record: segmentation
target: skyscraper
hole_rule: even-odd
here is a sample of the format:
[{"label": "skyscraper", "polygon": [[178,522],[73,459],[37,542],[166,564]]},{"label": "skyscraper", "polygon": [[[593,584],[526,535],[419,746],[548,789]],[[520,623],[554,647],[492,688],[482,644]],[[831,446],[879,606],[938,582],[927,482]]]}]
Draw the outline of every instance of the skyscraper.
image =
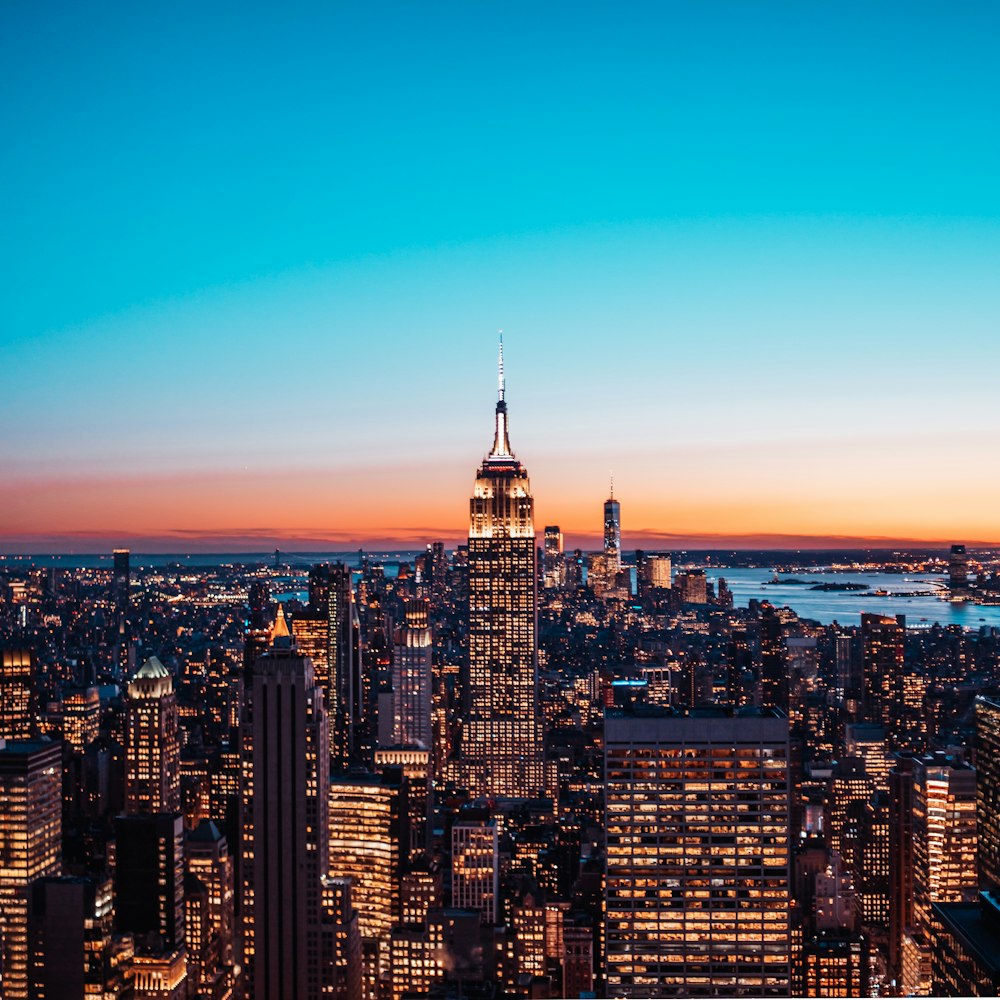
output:
[{"label": "skyscraper", "polygon": [[178,710],[170,674],[156,657],[150,657],[128,684],[128,742],[126,760],[126,811],[131,814],[173,813],[180,810],[180,772],[177,728]]},{"label": "skyscraper", "polygon": [[415,599],[405,602],[405,623],[395,631],[392,662],[393,715],[392,742],[398,745],[417,745],[423,748],[431,747],[432,639],[429,623],[429,600]]},{"label": "skyscraper", "polygon": [[7,648],[0,651],[0,739],[28,740],[35,734],[36,720],[36,704],[35,687],[36,659],[32,650],[21,648]]},{"label": "skyscraper", "polygon": [[864,716],[867,721],[884,725],[891,749],[900,747],[899,719],[903,704],[903,684],[905,629],[905,616],[898,616],[894,618],[873,614],[862,614],[861,619]]},{"label": "skyscraper", "polygon": [[773,715],[698,710],[684,717],[664,711],[635,709],[635,714],[609,710],[605,722],[605,784],[607,844],[605,901],[606,995],[615,997],[705,996],[709,995],[788,996],[790,981],[789,737],[787,720]]},{"label": "skyscraper", "polygon": [[546,589],[561,587],[565,582],[566,576],[566,566],[563,554],[563,536],[560,528],[556,525],[544,527],[543,566],[543,582]]},{"label": "skyscraper", "polygon": [[958,597],[968,596],[968,557],[965,545],[961,544],[955,544],[951,546],[949,557],[949,588],[953,596]]},{"label": "skyscraper", "polygon": [[469,588],[469,698],[462,753],[471,787],[476,794],[533,797],[542,789],[542,740],[537,708],[537,576],[533,505],[527,473],[510,448],[501,343],[499,369],[499,385],[493,446],[479,468],[471,501],[468,564]]},{"label": "skyscraper", "polygon": [[978,835],[978,860],[981,884],[985,887],[996,889],[1000,884],[1000,698],[980,696],[975,702],[976,720],[977,823]]},{"label": "skyscraper", "polygon": [[321,689],[316,684],[311,661],[294,649],[282,614],[272,634],[272,646],[254,664],[252,698],[246,723],[253,736],[245,745],[243,810],[242,907],[244,962],[247,979],[246,995],[260,1000],[315,1000],[323,989],[323,879],[327,873],[327,807],[329,776],[329,748],[326,716]]},{"label": "skyscraper", "polygon": [[357,761],[357,730],[364,713],[358,617],[353,597],[351,569],[342,563],[314,565],[309,575],[310,614],[323,616],[327,622],[327,640],[326,675],[317,675],[317,683],[323,691],[329,720],[331,758],[335,769],[342,771]]},{"label": "skyscraper", "polygon": [[60,742],[42,741],[4,742],[0,739],[0,937],[0,996],[7,1000],[26,1000],[29,994],[28,971],[28,897],[30,884],[37,879],[60,874],[62,769],[62,748]]},{"label": "skyscraper", "polygon": [[621,545],[620,504],[614,497],[614,486],[612,477],[609,497],[604,504],[604,551],[607,561],[607,572],[612,581],[621,567]]}]

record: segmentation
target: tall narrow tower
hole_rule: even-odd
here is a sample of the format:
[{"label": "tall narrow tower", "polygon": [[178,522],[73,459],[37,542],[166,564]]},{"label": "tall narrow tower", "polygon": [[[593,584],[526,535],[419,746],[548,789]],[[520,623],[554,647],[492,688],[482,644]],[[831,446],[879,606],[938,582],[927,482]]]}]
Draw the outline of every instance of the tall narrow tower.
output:
[{"label": "tall narrow tower", "polygon": [[604,549],[608,574],[613,585],[615,575],[621,570],[621,537],[620,504],[614,497],[613,475],[611,479],[609,498],[604,502]]},{"label": "tall narrow tower", "polygon": [[462,755],[469,768],[470,785],[476,794],[528,797],[539,795],[542,785],[542,739],[537,710],[537,579],[533,505],[527,473],[510,448],[501,340],[499,359],[499,376],[493,447],[478,471],[471,502],[468,561],[469,583],[469,702]]}]

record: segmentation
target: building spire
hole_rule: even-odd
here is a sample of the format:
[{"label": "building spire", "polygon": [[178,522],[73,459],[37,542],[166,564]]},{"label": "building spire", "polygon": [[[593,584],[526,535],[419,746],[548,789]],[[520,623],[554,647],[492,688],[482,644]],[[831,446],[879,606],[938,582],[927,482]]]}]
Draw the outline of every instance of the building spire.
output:
[{"label": "building spire", "polygon": [[507,416],[507,409],[505,399],[505,381],[503,357],[502,329],[500,335],[498,362],[498,400],[496,405],[495,424],[495,436],[493,445],[488,458],[509,459],[513,457],[508,435]]},{"label": "building spire", "polygon": [[610,474],[610,499],[614,501],[614,482],[613,469]]},{"label": "building spire", "polygon": [[503,356],[503,345],[502,328],[499,332],[499,345],[498,368],[498,401],[504,401],[505,387],[504,365]]}]

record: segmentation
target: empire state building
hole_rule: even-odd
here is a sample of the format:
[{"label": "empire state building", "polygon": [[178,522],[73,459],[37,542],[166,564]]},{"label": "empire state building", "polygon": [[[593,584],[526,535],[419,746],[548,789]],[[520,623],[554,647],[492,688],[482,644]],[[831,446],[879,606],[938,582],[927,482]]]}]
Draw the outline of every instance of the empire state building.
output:
[{"label": "empire state building", "polygon": [[527,473],[510,448],[501,340],[499,363],[499,385],[493,446],[478,471],[470,507],[469,554],[469,703],[462,752],[474,794],[490,796],[533,797],[540,795],[543,783],[542,736],[537,707],[537,579],[533,505]]}]

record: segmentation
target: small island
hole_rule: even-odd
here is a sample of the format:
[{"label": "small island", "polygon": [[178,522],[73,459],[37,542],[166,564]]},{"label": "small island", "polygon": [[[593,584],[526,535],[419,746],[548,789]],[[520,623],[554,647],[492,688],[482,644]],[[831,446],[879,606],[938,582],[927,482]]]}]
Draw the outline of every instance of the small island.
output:
[{"label": "small island", "polygon": [[817,583],[808,588],[814,591],[837,592],[860,591],[865,591],[870,589],[868,584],[847,582],[843,583],[827,582],[829,583]]}]

